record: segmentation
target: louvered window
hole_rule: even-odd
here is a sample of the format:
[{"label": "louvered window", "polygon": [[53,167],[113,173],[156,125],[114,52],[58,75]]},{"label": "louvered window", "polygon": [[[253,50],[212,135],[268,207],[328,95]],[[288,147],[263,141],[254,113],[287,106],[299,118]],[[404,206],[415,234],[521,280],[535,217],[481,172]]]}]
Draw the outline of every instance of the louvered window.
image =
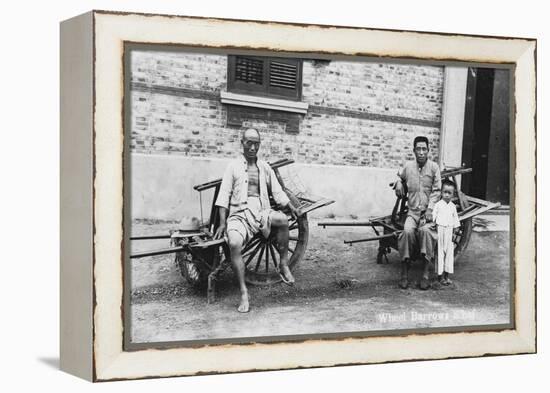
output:
[{"label": "louvered window", "polygon": [[228,91],[233,92],[257,95],[278,98],[297,100],[301,100],[301,85],[302,63],[300,59],[243,56],[238,56],[230,55],[228,59]]},{"label": "louvered window", "polygon": [[235,70],[235,77],[236,81],[252,84],[259,85],[263,85],[263,61],[256,59],[249,58],[243,57],[237,57],[236,61]]}]

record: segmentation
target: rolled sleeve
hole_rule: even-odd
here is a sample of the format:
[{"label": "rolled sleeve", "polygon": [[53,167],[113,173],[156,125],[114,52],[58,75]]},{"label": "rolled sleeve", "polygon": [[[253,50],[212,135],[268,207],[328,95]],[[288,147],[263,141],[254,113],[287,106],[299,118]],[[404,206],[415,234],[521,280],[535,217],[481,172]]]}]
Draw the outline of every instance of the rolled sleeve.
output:
[{"label": "rolled sleeve", "polygon": [[226,169],[224,173],[219,191],[218,196],[215,203],[216,206],[223,207],[229,209],[230,200],[233,187],[233,165],[229,165]]},{"label": "rolled sleeve", "polygon": [[406,183],[406,167],[405,165],[398,169],[396,176],[397,175],[395,182],[399,181],[403,183]]},{"label": "rolled sleeve", "polygon": [[269,166],[269,172],[271,187],[272,195],[276,203],[281,207],[288,205],[290,201],[287,195],[282,188],[272,168]]}]

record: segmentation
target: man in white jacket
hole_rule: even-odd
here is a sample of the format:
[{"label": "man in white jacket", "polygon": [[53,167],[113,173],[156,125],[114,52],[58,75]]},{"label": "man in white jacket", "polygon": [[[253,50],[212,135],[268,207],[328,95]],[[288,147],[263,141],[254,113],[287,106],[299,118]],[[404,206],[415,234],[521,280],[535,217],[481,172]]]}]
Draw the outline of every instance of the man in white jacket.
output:
[{"label": "man in white jacket", "polygon": [[282,212],[272,209],[269,200],[269,193],[280,208],[289,208],[292,215],[296,216],[297,212],[279,183],[274,172],[268,163],[257,158],[257,154],[260,147],[260,133],[255,129],[246,129],[242,135],[241,142],[244,154],[230,163],[224,174],[217,199],[215,203],[218,207],[220,223],[215,235],[216,240],[226,236],[231,256],[232,265],[238,280],[241,293],[241,299],[238,308],[238,312],[249,312],[249,298],[245,280],[245,267],[242,256],[242,249],[259,231],[266,239],[273,229],[276,233],[276,242],[280,258],[280,268],[281,279],[292,286],[295,280],[288,266],[288,252],[289,232],[287,215]]}]

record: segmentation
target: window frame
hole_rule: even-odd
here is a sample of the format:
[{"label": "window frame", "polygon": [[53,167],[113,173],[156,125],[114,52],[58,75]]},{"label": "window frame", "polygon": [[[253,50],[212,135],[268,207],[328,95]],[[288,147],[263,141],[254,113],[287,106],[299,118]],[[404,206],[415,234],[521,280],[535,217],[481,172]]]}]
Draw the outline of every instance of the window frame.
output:
[{"label": "window frame", "polygon": [[[227,84],[227,92],[272,98],[294,101],[301,101],[302,97],[302,73],[303,63],[302,59],[281,57],[241,55],[228,55]],[[238,57],[242,57],[263,61],[263,78],[261,85],[256,85],[236,80],[236,65]],[[286,89],[278,87],[270,86],[270,63],[274,61],[286,64],[291,64],[296,66],[296,89]],[[288,91],[294,92],[294,94],[284,94]]]}]

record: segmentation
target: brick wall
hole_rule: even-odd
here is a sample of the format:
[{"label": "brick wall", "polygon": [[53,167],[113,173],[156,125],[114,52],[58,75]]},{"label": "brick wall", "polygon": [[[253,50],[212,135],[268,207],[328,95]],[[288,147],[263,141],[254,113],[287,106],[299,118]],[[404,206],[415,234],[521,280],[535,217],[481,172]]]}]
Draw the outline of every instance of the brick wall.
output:
[{"label": "brick wall", "polygon": [[[243,117],[242,127],[257,127],[262,133],[262,157],[271,160],[288,157],[302,163],[330,164],[392,168],[399,166],[407,158],[412,158],[411,144],[416,135],[423,134],[430,138],[433,158],[437,159],[438,154],[442,99],[443,67],[384,64],[354,61],[322,61],[304,60],[302,100],[311,105],[306,115],[288,115],[288,121],[283,121],[280,111],[272,116],[261,116],[257,109],[250,110],[249,116],[238,115]],[[195,157],[234,157],[240,152],[239,137],[240,127],[228,120],[228,109],[242,111],[243,107],[230,108],[220,103],[219,92],[227,89],[227,56],[174,52],[133,51],[131,63],[131,151],[155,154],[178,154]]]}]

